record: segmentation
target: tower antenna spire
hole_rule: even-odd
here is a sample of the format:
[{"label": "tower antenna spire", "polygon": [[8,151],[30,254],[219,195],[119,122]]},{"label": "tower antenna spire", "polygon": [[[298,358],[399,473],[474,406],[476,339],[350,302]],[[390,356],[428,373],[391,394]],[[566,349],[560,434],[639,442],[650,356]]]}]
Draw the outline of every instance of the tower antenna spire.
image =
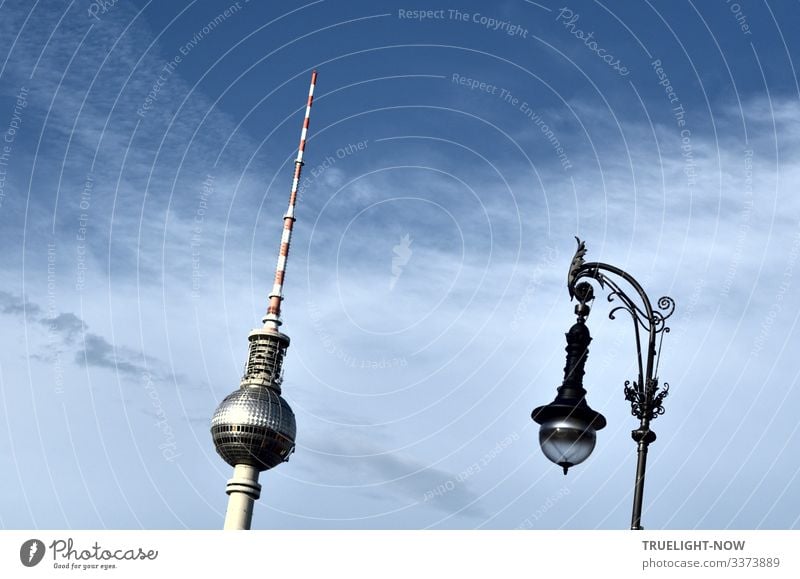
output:
[{"label": "tower antenna spire", "polygon": [[294,214],[317,72],[313,70],[299,148],[297,155],[288,210],[284,216],[284,225],[273,289],[269,296],[269,307],[263,319],[263,327],[252,330],[248,336],[249,351],[239,389],[225,397],[216,410],[211,420],[211,432],[217,453],[234,469],[233,477],[227,483],[226,491],[229,497],[224,526],[225,530],[250,529],[254,502],[260,498],[261,486],[258,481],[260,472],[270,469],[288,460],[295,448],[296,423],[293,411],[281,394],[283,363],[290,341],[289,337],[279,331],[283,285],[294,219]]},{"label": "tower antenna spire", "polygon": [[280,318],[283,295],[283,287],[290,246],[293,227],[295,219],[294,215],[302,168],[304,164],[303,159],[310,120],[310,116],[317,75],[317,71],[313,70],[311,78],[305,114],[295,165],[294,174],[287,212],[284,216],[284,225],[278,259],[272,291],[269,296],[269,304],[267,312],[263,320],[265,327],[271,327],[277,329],[282,323]]}]

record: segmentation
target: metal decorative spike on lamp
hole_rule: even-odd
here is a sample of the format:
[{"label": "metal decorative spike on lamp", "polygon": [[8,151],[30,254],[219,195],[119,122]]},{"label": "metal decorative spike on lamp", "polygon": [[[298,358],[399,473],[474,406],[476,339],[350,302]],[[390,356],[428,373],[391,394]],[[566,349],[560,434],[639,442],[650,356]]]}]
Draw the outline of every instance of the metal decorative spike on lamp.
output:
[{"label": "metal decorative spike on lamp", "polygon": [[[588,303],[594,299],[594,288],[584,278],[596,281],[602,289],[609,288],[608,302],[618,300],[622,303],[611,310],[609,317],[615,320],[615,313],[623,309],[633,320],[638,361],[638,381],[625,381],[624,396],[631,404],[631,411],[640,421],[639,428],[632,431],[632,438],[637,444],[637,467],[631,529],[640,530],[646,461],[649,444],[657,439],[650,427],[651,420],[664,413],[663,402],[669,391],[668,383],[659,388],[657,373],[663,334],[670,332],[665,322],[674,312],[675,304],[672,298],[665,296],[657,301],[659,311],[655,310],[640,284],[630,275],[617,267],[598,262],[584,262],[585,244],[577,238],[578,247],[570,266],[567,285],[571,299],[577,299],[575,310],[577,321],[567,334],[567,360],[564,379],[553,402],[534,409],[531,416],[540,426],[539,440],[543,452],[548,459],[562,467],[566,476],[569,468],[586,460],[595,447],[597,431],[605,427],[606,419],[588,406],[583,381],[584,370],[591,338],[585,323],[590,311]],[[620,277],[635,290],[640,299],[638,303],[631,299],[608,273]],[[648,340],[643,355],[640,331],[647,332]]]},{"label": "metal decorative spike on lamp", "polygon": [[288,460],[295,447],[296,425],[294,412],[281,395],[283,361],[290,342],[289,337],[279,331],[284,279],[294,221],[294,215],[317,73],[313,70],[312,75],[288,208],[283,218],[284,226],[273,288],[269,296],[269,307],[262,321],[264,326],[249,333],[249,352],[240,388],[223,399],[213,416],[211,423],[211,433],[217,452],[234,470],[233,478],[229,480],[226,489],[229,499],[224,526],[225,530],[250,529],[254,502],[260,497],[259,472],[272,468]]}]

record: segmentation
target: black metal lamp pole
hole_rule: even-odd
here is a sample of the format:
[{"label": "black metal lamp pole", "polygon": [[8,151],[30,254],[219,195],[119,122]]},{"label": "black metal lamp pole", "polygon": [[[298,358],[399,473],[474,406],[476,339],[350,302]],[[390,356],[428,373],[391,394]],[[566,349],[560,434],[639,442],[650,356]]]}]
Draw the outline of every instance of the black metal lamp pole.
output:
[{"label": "black metal lamp pole", "polygon": [[[631,404],[632,414],[640,420],[639,428],[632,431],[632,437],[637,445],[637,464],[631,530],[641,530],[641,516],[648,445],[657,439],[650,427],[651,420],[664,413],[663,400],[668,394],[669,386],[666,382],[660,388],[657,375],[658,361],[663,334],[670,332],[665,322],[674,312],[675,304],[673,299],[666,296],[659,298],[657,306],[660,311],[654,310],[648,297],[638,282],[626,272],[614,266],[598,262],[584,262],[585,244],[577,238],[578,247],[570,266],[567,284],[571,299],[577,299],[575,310],[578,320],[567,335],[567,361],[564,381],[552,403],[534,409],[532,419],[540,424],[540,442],[546,457],[563,467],[565,475],[568,469],[586,459],[594,448],[597,431],[606,425],[605,417],[590,408],[585,399],[586,392],[582,383],[583,370],[591,338],[584,322],[590,311],[587,303],[594,299],[594,288],[584,278],[596,281],[602,289],[609,289],[608,302],[618,300],[622,303],[611,310],[609,317],[614,320],[618,310],[629,312],[634,324],[638,362],[638,381],[625,381],[624,396]],[[608,274],[618,276],[634,289],[639,298],[639,302],[632,300]],[[642,352],[641,332],[647,332],[647,344]]]}]

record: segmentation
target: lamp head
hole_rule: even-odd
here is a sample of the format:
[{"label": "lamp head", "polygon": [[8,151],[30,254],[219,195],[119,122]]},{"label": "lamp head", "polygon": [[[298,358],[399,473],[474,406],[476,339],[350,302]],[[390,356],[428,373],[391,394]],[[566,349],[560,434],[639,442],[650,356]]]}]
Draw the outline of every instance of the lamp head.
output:
[{"label": "lamp head", "polygon": [[532,419],[540,425],[539,440],[542,451],[549,460],[562,467],[566,476],[569,468],[586,460],[594,449],[596,441],[596,431],[606,427],[606,421],[603,415],[591,409],[582,397],[577,403],[570,399],[559,396],[551,403],[533,410]]}]

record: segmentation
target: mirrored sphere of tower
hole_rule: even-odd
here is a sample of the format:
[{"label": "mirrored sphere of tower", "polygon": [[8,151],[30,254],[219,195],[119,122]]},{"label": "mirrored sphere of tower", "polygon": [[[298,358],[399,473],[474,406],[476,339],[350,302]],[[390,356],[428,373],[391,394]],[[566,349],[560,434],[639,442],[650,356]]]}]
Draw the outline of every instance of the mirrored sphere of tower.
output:
[{"label": "mirrored sphere of tower", "polygon": [[212,418],[211,431],[217,453],[231,466],[239,464],[250,465],[262,471],[269,469],[287,460],[295,448],[296,425],[294,413],[288,403],[274,390],[261,387],[244,387],[227,396],[220,404]]}]

